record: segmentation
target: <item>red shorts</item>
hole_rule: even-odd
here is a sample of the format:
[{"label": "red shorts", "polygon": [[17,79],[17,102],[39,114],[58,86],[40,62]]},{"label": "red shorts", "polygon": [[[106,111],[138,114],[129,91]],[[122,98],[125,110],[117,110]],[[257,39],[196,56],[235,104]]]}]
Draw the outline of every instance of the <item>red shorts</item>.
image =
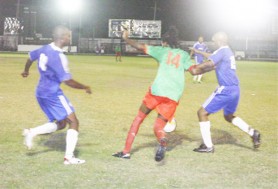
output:
[{"label": "red shorts", "polygon": [[116,52],[116,56],[121,56],[121,52]]},{"label": "red shorts", "polygon": [[173,117],[176,110],[176,108],[178,104],[177,102],[170,99],[166,97],[164,97],[152,95],[150,89],[145,96],[143,100],[143,102],[146,106],[147,107],[152,110],[154,109],[165,118],[168,120],[172,120]]}]

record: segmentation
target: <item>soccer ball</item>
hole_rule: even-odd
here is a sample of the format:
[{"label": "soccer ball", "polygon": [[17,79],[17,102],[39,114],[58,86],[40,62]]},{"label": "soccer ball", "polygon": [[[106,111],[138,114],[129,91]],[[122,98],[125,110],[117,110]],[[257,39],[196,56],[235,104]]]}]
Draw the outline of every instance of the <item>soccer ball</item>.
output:
[{"label": "soccer ball", "polygon": [[176,120],[174,117],[171,121],[168,121],[164,128],[164,131],[168,133],[173,132],[176,128],[177,125]]}]

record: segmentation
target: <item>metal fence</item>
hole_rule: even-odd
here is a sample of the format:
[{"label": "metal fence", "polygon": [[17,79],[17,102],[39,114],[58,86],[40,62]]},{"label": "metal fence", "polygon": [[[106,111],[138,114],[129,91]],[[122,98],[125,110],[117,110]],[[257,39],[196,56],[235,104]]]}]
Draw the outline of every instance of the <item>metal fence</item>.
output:
[{"label": "metal fence", "polygon": [[15,51],[17,50],[18,40],[18,36],[12,35],[6,35],[4,36],[0,36],[0,50],[3,51]]},{"label": "metal fence", "polygon": [[[245,56],[240,59],[255,60],[271,60],[278,61],[278,40],[267,41],[259,40],[252,40],[247,43],[243,41],[235,40],[231,42],[231,47],[235,52],[239,52]],[[115,46],[120,46],[123,53],[128,54],[138,54],[142,53],[133,48],[125,43],[122,39],[116,38],[79,38],[77,46],[77,53],[85,53],[108,54],[114,54]],[[17,35],[5,35],[0,37],[0,51],[18,51],[18,44],[37,45],[43,45],[47,44],[51,42],[51,38],[24,38]],[[189,51],[188,47],[192,47],[195,41],[180,41],[180,48],[188,52]],[[144,43],[150,45],[160,45],[161,41],[158,39],[149,39],[143,40],[141,39],[137,42]],[[209,49],[212,49],[212,42],[204,42],[208,45]]]}]

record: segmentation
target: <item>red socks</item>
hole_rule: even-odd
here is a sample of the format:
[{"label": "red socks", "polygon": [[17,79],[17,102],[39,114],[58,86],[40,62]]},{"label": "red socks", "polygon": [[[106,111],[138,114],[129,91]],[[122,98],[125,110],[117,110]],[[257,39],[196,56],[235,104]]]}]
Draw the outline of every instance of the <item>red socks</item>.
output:
[{"label": "red socks", "polygon": [[166,146],[166,134],[164,130],[164,128],[167,123],[166,121],[160,118],[157,118],[154,125],[154,132],[156,136],[158,141],[162,146]]},{"label": "red socks", "polygon": [[[147,115],[140,111],[139,111],[132,124],[128,133],[128,134],[123,152],[125,154],[130,152],[131,148],[132,145],[136,135],[137,135],[139,128],[141,124],[146,117]],[[157,118],[154,125],[154,132],[158,141],[162,146],[166,146],[166,134],[164,130],[164,128],[167,122],[164,120],[160,118]]]},{"label": "red socks", "polygon": [[132,124],[129,131],[126,141],[125,147],[123,151],[124,154],[125,152],[125,154],[130,152],[131,148],[132,145],[136,135],[137,135],[139,128],[141,124],[147,115],[142,112],[141,113],[140,109]]}]

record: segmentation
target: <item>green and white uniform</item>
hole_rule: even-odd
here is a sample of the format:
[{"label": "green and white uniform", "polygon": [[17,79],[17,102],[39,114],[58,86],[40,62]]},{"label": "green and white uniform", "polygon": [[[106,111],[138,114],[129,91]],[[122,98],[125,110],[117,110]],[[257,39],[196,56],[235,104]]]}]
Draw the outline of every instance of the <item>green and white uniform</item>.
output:
[{"label": "green and white uniform", "polygon": [[166,97],[177,102],[179,101],[183,93],[185,86],[185,79],[184,72],[189,69],[189,67],[194,64],[190,61],[190,57],[188,53],[180,49],[173,49],[169,47],[155,46],[146,46],[145,53],[151,56],[156,59],[159,64],[158,72],[154,81],[151,87],[151,93],[156,96]]}]

